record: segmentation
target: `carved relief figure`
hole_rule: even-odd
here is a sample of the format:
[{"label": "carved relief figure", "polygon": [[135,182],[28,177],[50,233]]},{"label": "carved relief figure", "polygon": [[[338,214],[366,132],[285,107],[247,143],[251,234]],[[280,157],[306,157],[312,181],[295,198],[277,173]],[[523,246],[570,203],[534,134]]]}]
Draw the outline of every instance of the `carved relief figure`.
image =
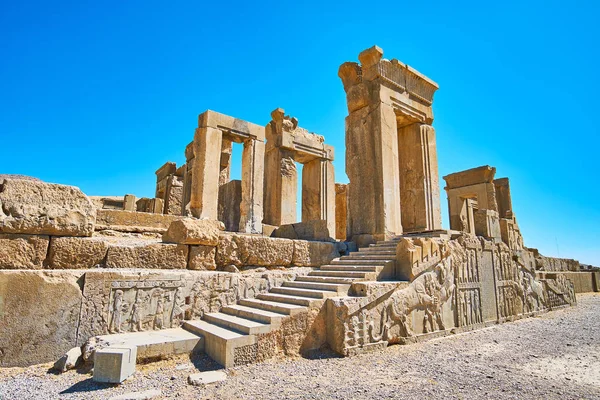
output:
[{"label": "carved relief figure", "polygon": [[135,302],[132,306],[131,320],[131,331],[143,331],[143,305],[146,299],[142,290],[138,289],[136,296]]},{"label": "carved relief figure", "polygon": [[154,315],[154,321],[153,328],[156,329],[162,329],[164,325],[164,296],[162,292],[163,291],[158,291],[158,295],[157,302],[156,311]]},{"label": "carved relief figure", "polygon": [[126,307],[126,303],[124,303],[123,298],[123,290],[116,290],[114,296],[112,311],[112,317],[109,326],[109,332],[114,333],[122,333],[121,327],[122,323],[122,313]]}]

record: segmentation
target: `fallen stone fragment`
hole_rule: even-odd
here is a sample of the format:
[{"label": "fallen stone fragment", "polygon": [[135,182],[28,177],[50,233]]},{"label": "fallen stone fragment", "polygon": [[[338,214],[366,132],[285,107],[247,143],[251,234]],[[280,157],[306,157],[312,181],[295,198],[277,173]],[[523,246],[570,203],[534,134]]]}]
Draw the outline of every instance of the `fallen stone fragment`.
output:
[{"label": "fallen stone fragment", "polygon": [[162,395],[161,391],[157,389],[153,389],[140,392],[132,392],[119,395],[112,397],[108,400],[149,400],[158,397]]},{"label": "fallen stone fragment", "polygon": [[167,231],[163,236],[163,242],[172,243],[196,245],[216,246],[219,241],[219,232],[225,229],[224,224],[219,221],[205,219],[201,220],[189,218],[178,220],[171,223]]},{"label": "fallen stone fragment", "polygon": [[227,379],[227,375],[224,371],[218,370],[220,371],[210,371],[193,374],[188,376],[188,382],[190,385],[197,386],[208,384],[216,382],[224,381]]},{"label": "fallen stone fragment", "polygon": [[61,373],[74,368],[81,358],[82,352],[80,347],[75,347],[71,349],[64,355],[55,363],[53,368]]}]

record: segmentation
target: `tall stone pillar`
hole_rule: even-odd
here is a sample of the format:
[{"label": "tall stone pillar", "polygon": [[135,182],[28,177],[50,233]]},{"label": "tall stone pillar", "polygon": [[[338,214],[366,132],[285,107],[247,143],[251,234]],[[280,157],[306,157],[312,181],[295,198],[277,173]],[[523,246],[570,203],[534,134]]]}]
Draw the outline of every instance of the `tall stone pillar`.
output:
[{"label": "tall stone pillar", "polygon": [[201,127],[196,129],[193,145],[194,157],[190,202],[190,209],[193,216],[197,218],[206,218],[216,220],[218,217],[218,184],[220,172],[220,161],[222,145],[222,134],[221,130],[210,127]]},{"label": "tall stone pillar", "polygon": [[[397,128],[396,116],[390,102],[385,102],[380,83],[368,80],[375,79],[375,74],[369,77],[362,75],[356,70],[361,68],[356,63],[347,63],[341,66],[339,73],[347,93],[349,114],[346,120],[346,172],[350,181],[348,193],[348,228],[352,236],[361,235],[372,235],[375,240],[381,240],[402,232],[400,204],[400,191]],[[369,49],[359,55],[363,72],[376,64],[381,56],[375,49]]]},{"label": "tall stone pillar", "polygon": [[277,226],[285,224],[289,224],[297,222],[296,216],[297,196],[297,170],[294,158],[292,152],[278,147],[271,147],[267,152],[265,156],[264,171],[264,223]]},{"label": "tall stone pillar", "polygon": [[264,162],[265,145],[264,141],[254,140],[249,140],[244,143],[244,147],[242,155],[242,201],[240,205],[240,218],[239,231],[249,233],[262,233],[263,208]]},{"label": "tall stone pillar", "polygon": [[326,220],[330,237],[334,237],[336,233],[335,208],[335,183],[334,170],[332,162],[327,160],[316,159],[303,165],[302,182],[302,221],[307,222],[313,220]]},{"label": "tall stone pillar", "polygon": [[411,67],[395,59],[389,60],[383,58],[382,48],[374,46],[359,54],[360,63],[348,62],[341,64],[338,75],[342,80],[346,94],[349,115],[346,119],[346,171],[350,181],[348,196],[348,233],[360,244],[388,238],[406,231],[439,229],[441,225],[435,144],[435,135],[431,125],[433,121],[432,103],[434,94],[438,87],[436,83]]},{"label": "tall stone pillar", "polygon": [[402,209],[402,225],[404,232],[415,232],[441,229],[441,215],[438,170],[435,131],[433,127],[426,124],[414,123],[398,129],[398,140],[400,183],[400,197]]}]

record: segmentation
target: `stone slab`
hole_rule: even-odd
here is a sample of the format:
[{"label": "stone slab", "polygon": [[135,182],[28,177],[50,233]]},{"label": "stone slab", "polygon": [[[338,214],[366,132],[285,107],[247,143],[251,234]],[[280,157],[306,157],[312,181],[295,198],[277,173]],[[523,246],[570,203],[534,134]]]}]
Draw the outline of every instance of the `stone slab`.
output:
[{"label": "stone slab", "polygon": [[227,374],[223,371],[207,371],[205,372],[196,373],[188,376],[188,383],[194,386],[199,386],[227,380]]},{"label": "stone slab", "polygon": [[111,244],[108,249],[106,259],[106,266],[109,268],[134,268],[157,269],[185,269],[187,265],[189,246],[178,244],[159,243],[151,241],[140,241],[140,242],[128,244]]},{"label": "stone slab", "polygon": [[39,181],[16,179],[4,179],[0,184],[0,233],[21,233],[64,236],[91,236],[93,232],[96,218],[94,205],[88,197],[77,187],[64,185],[52,184]]},{"label": "stone slab", "polygon": [[336,243],[332,242],[304,241],[306,240],[294,240],[294,251],[292,260],[292,264],[296,266],[306,266],[315,267],[328,264],[335,258],[340,256]]},{"label": "stone slab", "polygon": [[108,229],[123,232],[153,232],[164,233],[173,221],[184,218],[185,217],[174,215],[167,215],[132,211],[116,210],[97,210],[97,217],[96,230],[104,230]]}]

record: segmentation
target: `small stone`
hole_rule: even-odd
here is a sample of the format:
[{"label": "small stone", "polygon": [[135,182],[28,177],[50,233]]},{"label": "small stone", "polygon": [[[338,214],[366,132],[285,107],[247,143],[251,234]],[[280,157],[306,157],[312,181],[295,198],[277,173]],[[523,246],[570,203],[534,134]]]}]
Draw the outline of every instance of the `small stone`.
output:
[{"label": "small stone", "polygon": [[197,386],[218,382],[225,381],[227,378],[227,374],[223,371],[209,371],[188,375],[188,382],[190,385]]},{"label": "small stone", "polygon": [[74,368],[82,356],[82,352],[80,347],[75,347],[71,349],[54,364],[53,368],[58,371],[62,373]]}]

